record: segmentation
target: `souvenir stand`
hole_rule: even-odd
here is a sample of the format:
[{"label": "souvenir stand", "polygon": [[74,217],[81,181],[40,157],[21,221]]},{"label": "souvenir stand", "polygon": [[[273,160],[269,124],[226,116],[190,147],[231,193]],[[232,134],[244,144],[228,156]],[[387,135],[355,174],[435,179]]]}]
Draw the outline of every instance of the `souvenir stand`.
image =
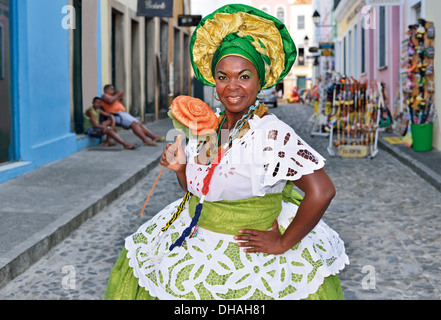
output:
[{"label": "souvenir stand", "polygon": [[343,77],[334,83],[333,92],[332,114],[329,117],[329,138],[328,153],[332,156],[338,155],[342,157],[362,158],[368,156],[374,158],[378,152],[378,134],[381,115],[381,112],[386,109],[383,93],[383,86],[380,82],[372,84],[367,82],[363,83],[358,82],[354,79]]},{"label": "souvenir stand", "polygon": [[330,134],[324,130],[325,125],[326,127],[327,121],[327,117],[325,113],[325,109],[323,106],[324,102],[323,101],[324,97],[323,90],[323,82],[320,82],[320,84],[315,86],[311,91],[311,96],[314,101],[314,112],[309,121],[313,123],[313,126],[311,132],[311,136],[327,136]]},{"label": "souvenir stand", "polygon": [[325,129],[328,123],[328,117],[331,112],[333,98],[331,89],[331,97],[329,94],[329,87],[334,83],[335,72],[333,71],[334,47],[334,43],[326,42],[319,43],[320,56],[316,59],[320,59],[319,66],[323,64],[323,70],[320,71],[321,74],[318,79],[318,84],[314,86],[313,90],[311,90],[313,96],[315,100],[314,113],[310,119],[313,124],[311,132],[311,136],[322,136],[329,137],[329,130]]},{"label": "souvenir stand", "polygon": [[431,124],[436,115],[436,111],[434,105],[434,95],[435,91],[434,80],[434,56],[435,52],[434,48],[435,34],[434,23],[419,19],[418,24],[409,26],[406,34],[406,38],[402,44],[403,52],[402,57],[401,77],[403,100],[403,109],[397,114],[398,130],[404,137],[402,143],[410,147],[416,137],[412,134],[411,125],[418,125]]}]

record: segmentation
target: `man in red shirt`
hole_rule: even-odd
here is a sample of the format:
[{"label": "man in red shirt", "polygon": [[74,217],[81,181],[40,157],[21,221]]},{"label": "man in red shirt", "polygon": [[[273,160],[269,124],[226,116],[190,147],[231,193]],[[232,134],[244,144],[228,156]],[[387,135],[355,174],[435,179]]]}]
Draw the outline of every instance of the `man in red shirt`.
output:
[{"label": "man in red shirt", "polygon": [[115,119],[116,125],[121,127],[125,129],[132,129],[133,133],[139,137],[143,141],[144,145],[149,146],[155,146],[156,142],[165,140],[165,138],[156,135],[142,125],[142,123],[127,112],[124,106],[120,101],[124,95],[123,91],[119,90],[115,93],[115,89],[114,86],[109,84],[109,85],[104,86],[104,93],[102,97],[102,106],[106,112],[111,113]]}]

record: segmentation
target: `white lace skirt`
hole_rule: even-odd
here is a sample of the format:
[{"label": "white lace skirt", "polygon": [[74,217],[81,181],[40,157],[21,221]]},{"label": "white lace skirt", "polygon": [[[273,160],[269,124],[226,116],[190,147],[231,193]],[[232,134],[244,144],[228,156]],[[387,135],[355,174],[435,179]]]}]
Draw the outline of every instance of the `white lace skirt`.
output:
[{"label": "white lace skirt", "polygon": [[[135,276],[139,281],[139,285],[149,291],[150,295],[162,299],[254,299],[258,300],[269,299],[304,299],[316,292],[326,277],[339,273],[349,261],[344,248],[344,244],[337,234],[322,221],[298,244],[283,254],[279,255],[256,253],[245,253],[237,244],[232,235],[227,235],[196,227],[181,247],[168,251],[170,246],[190,223],[188,208],[184,209],[179,217],[166,232],[161,232],[183,199],[179,199],[165,208],[126,239],[127,258]],[[291,203],[283,203],[283,207],[278,219],[279,229],[283,233],[294,218],[298,207]]]}]

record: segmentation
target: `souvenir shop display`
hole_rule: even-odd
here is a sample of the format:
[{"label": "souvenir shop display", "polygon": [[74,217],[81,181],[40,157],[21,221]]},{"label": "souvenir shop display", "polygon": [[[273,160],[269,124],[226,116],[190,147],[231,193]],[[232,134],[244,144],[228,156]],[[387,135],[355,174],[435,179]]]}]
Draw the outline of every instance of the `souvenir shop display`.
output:
[{"label": "souvenir shop display", "polygon": [[328,88],[328,97],[332,97],[332,111],[328,117],[329,121],[326,130],[330,132],[329,139],[328,152],[332,157],[337,154],[341,157],[352,157],[354,158],[373,157],[378,153],[378,132],[381,125],[381,121],[387,122],[387,112],[384,97],[384,83],[359,82],[352,78],[346,77],[342,77],[335,81],[332,87],[332,93]]},{"label": "souvenir shop display", "polygon": [[[425,129],[424,136],[420,136],[422,132],[419,127],[430,127],[436,114],[434,103],[434,95],[435,91],[434,80],[434,57],[435,53],[434,46],[435,33],[434,24],[423,19],[419,19],[417,24],[413,25],[409,25],[403,47],[401,80],[402,84],[403,103],[403,107],[397,116],[399,124],[396,128],[403,136],[403,144],[410,146],[419,141],[427,141],[432,139],[432,132]],[[414,127],[416,132],[412,132],[412,127]],[[426,151],[424,150],[415,150],[418,151]]]}]

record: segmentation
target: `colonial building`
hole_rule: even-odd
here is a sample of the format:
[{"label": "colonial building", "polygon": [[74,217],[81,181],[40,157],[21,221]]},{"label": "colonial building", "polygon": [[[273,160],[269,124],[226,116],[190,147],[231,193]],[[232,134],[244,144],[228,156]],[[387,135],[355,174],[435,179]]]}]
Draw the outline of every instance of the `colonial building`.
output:
[{"label": "colonial building", "polygon": [[397,95],[397,89],[399,85],[399,73],[401,62],[400,57],[401,53],[400,46],[404,25],[402,12],[404,10],[402,6],[367,6],[364,0],[341,0],[335,11],[335,17],[338,23],[337,52],[337,69],[340,73],[361,81],[378,81],[386,84],[386,93],[389,103],[388,107],[393,111],[394,105],[394,100]]},{"label": "colonial building", "polygon": [[0,101],[2,113],[7,115],[6,119],[2,117],[1,141],[6,148],[2,148],[0,172],[0,182],[32,170],[37,167],[67,156],[77,151],[77,136],[71,129],[70,96],[70,78],[69,31],[63,22],[63,7],[68,5],[68,1],[50,0],[41,2],[25,0],[2,0],[0,4],[2,53],[7,53],[2,58],[3,74],[1,82],[6,83],[7,89],[2,89]]},{"label": "colonial building", "polygon": [[312,0],[292,0],[286,1],[278,0],[274,1],[256,0],[252,0],[252,6],[253,6],[274,16],[280,20],[286,25],[296,45],[298,52],[298,56],[295,64],[291,71],[283,81],[278,85],[277,90],[283,89],[285,99],[295,86],[300,90],[312,88],[313,76],[313,68],[314,60],[308,59],[309,53],[309,47],[313,45],[315,34],[315,27],[312,21],[313,12],[312,8]]},{"label": "colonial building", "polygon": [[47,0],[43,1],[25,0],[0,0],[0,183],[28,172],[47,163],[64,158],[96,142],[83,134],[83,116],[85,109],[91,105],[93,97],[102,95],[104,84],[111,83],[125,92],[124,103],[129,112],[143,121],[157,119],[165,115],[172,98],[179,94],[190,94],[190,67],[188,50],[190,34],[189,28],[178,26],[177,15],[191,12],[189,1],[182,0],[164,1],[173,4],[167,17],[158,17],[138,15],[138,0]]},{"label": "colonial building", "polygon": [[[336,69],[339,73],[361,81],[378,82],[385,84],[385,94],[387,105],[392,115],[396,113],[397,109],[406,107],[403,99],[406,71],[403,60],[406,51],[408,26],[417,24],[420,18],[433,22],[436,30],[441,27],[441,18],[438,13],[441,8],[440,2],[433,0],[404,0],[400,1],[362,0],[340,0],[334,1],[336,5],[334,14],[337,24],[336,51]],[[440,117],[434,119],[433,142],[433,147],[441,151],[441,132]],[[440,113],[441,94],[436,89],[441,87],[440,78],[435,76],[434,87],[434,106]],[[434,38],[434,75],[441,71],[438,61],[441,47],[441,43]]]}]

